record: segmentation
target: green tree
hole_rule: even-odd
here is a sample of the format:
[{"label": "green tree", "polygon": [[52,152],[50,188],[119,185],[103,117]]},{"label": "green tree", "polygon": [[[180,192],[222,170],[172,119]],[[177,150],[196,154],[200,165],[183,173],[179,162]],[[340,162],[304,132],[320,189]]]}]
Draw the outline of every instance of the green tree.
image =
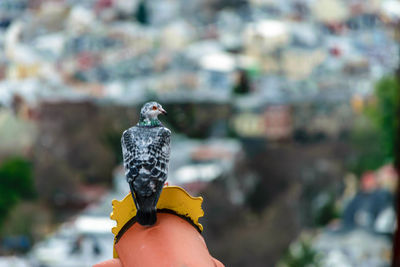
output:
[{"label": "green tree", "polygon": [[356,119],[350,140],[353,147],[354,153],[350,159],[349,164],[349,169],[359,175],[368,170],[374,170],[387,163],[393,162],[394,158],[396,130],[399,124],[399,119],[396,114],[399,107],[399,83],[395,77],[389,76],[381,79],[376,85],[373,98],[367,104],[365,111],[360,117]]},{"label": "green tree", "polygon": [[382,139],[379,128],[371,122],[369,118],[365,116],[362,116],[355,121],[354,127],[351,134],[350,140],[353,150],[353,152],[348,162],[348,169],[354,173],[359,176],[366,171],[370,170],[374,170],[380,167],[386,163],[390,159],[386,159],[385,152],[381,147]]},{"label": "green tree", "polygon": [[0,167],[0,224],[1,226],[10,211],[19,200],[23,198],[30,198],[34,196],[34,189],[32,175],[32,168],[31,164],[27,161],[21,158],[11,158],[3,162],[3,163]]},{"label": "green tree", "polygon": [[290,246],[289,250],[279,263],[278,266],[281,267],[299,267],[303,266],[316,267],[321,266],[320,261],[320,257],[318,253],[312,247],[308,242],[302,240],[297,242]]},{"label": "green tree", "polygon": [[317,226],[324,226],[331,222],[333,220],[337,218],[339,218],[339,212],[337,208],[336,207],[335,198],[333,194],[330,194],[328,198],[324,202],[316,211],[314,217],[314,221]]},{"label": "green tree", "polygon": [[135,15],[138,22],[144,25],[148,25],[149,23],[149,14],[147,6],[145,1],[140,1],[137,8],[136,13]]},{"label": "green tree", "polygon": [[389,76],[381,79],[377,84],[375,90],[375,100],[372,105],[368,106],[366,110],[366,114],[371,120],[375,127],[377,127],[380,139],[381,148],[387,160],[393,160],[394,156],[396,130],[399,124],[399,119],[397,116],[397,112],[399,108],[399,91],[400,89],[398,80],[393,76]]}]

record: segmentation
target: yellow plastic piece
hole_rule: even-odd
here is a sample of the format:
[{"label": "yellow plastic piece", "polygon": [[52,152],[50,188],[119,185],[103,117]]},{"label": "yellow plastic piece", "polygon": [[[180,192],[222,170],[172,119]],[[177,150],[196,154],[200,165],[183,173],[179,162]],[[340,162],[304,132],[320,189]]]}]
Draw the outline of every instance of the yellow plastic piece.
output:
[{"label": "yellow plastic piece", "polygon": [[[176,186],[165,186],[162,191],[157,205],[157,209],[168,209],[173,211],[180,215],[190,218],[197,227],[203,232],[203,226],[197,220],[205,214],[201,207],[203,201],[203,197],[191,197],[183,188]],[[131,194],[127,194],[122,201],[114,200],[112,201],[113,211],[110,215],[110,219],[117,221],[117,226],[112,228],[112,233],[116,237],[126,223],[136,215],[136,209]],[[114,251],[113,249],[114,258],[119,258],[115,249],[115,238],[114,240]]]}]

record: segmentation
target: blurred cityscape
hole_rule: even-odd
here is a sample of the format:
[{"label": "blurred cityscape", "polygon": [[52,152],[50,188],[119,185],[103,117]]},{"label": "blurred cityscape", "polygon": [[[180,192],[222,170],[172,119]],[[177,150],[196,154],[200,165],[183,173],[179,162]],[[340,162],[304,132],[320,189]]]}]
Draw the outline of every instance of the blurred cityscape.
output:
[{"label": "blurred cityscape", "polygon": [[111,232],[114,222],[109,219],[112,199],[122,199],[129,191],[122,170],[120,140],[123,130],[137,123],[140,106],[148,100],[158,100],[169,113],[160,119],[173,133],[168,184],[182,186],[192,194],[204,196],[205,217],[200,220],[205,229],[203,234],[211,254],[227,266],[240,267],[274,266],[289,267],[316,266],[390,266],[392,254],[392,239],[396,226],[394,205],[397,177],[393,164],[396,126],[400,124],[395,112],[399,107],[400,87],[395,74],[399,64],[399,46],[400,0],[190,0],[0,0],[0,266],[67,267],[86,267],[112,257],[113,236]]}]

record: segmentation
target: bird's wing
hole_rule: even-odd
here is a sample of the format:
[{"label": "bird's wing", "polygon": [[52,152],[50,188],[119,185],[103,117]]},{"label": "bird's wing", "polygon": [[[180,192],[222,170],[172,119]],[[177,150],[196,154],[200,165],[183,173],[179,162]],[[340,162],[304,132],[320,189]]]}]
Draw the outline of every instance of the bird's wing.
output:
[{"label": "bird's wing", "polygon": [[[143,134],[138,133],[134,127],[124,131],[121,140],[124,164],[128,183],[133,182],[133,186],[137,191],[142,193],[145,195],[151,195],[155,190],[157,183],[164,183],[167,178],[169,158],[170,158],[170,139],[171,131],[164,127],[160,127],[154,137],[153,141],[148,145],[147,149],[139,148],[138,146],[138,142],[143,143],[141,139]],[[145,179],[135,179],[141,176]]]},{"label": "bird's wing", "polygon": [[129,129],[124,131],[121,138],[121,142],[123,157],[124,168],[125,168],[127,180],[130,182],[135,179],[138,174],[137,166],[134,165],[135,161],[137,149],[137,146],[135,140],[135,131],[131,128]]},{"label": "bird's wing", "polygon": [[170,141],[171,131],[163,126],[157,133],[153,143],[149,147],[149,160],[154,163],[151,167],[150,171],[152,178],[157,178],[157,180],[164,183],[167,178],[169,158],[170,158]]}]

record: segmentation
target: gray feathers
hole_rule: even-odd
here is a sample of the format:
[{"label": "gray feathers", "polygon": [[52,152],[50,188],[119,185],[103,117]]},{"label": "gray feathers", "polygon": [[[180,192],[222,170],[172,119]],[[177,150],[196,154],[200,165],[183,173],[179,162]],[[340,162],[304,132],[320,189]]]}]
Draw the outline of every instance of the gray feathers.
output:
[{"label": "gray feathers", "polygon": [[133,188],[136,194],[145,197],[147,197],[155,193],[158,189],[160,183],[164,184],[164,183],[167,178],[169,158],[170,156],[170,139],[171,131],[161,125],[162,126],[154,127],[134,126],[124,132],[121,139],[124,164],[128,183],[133,183]]}]

